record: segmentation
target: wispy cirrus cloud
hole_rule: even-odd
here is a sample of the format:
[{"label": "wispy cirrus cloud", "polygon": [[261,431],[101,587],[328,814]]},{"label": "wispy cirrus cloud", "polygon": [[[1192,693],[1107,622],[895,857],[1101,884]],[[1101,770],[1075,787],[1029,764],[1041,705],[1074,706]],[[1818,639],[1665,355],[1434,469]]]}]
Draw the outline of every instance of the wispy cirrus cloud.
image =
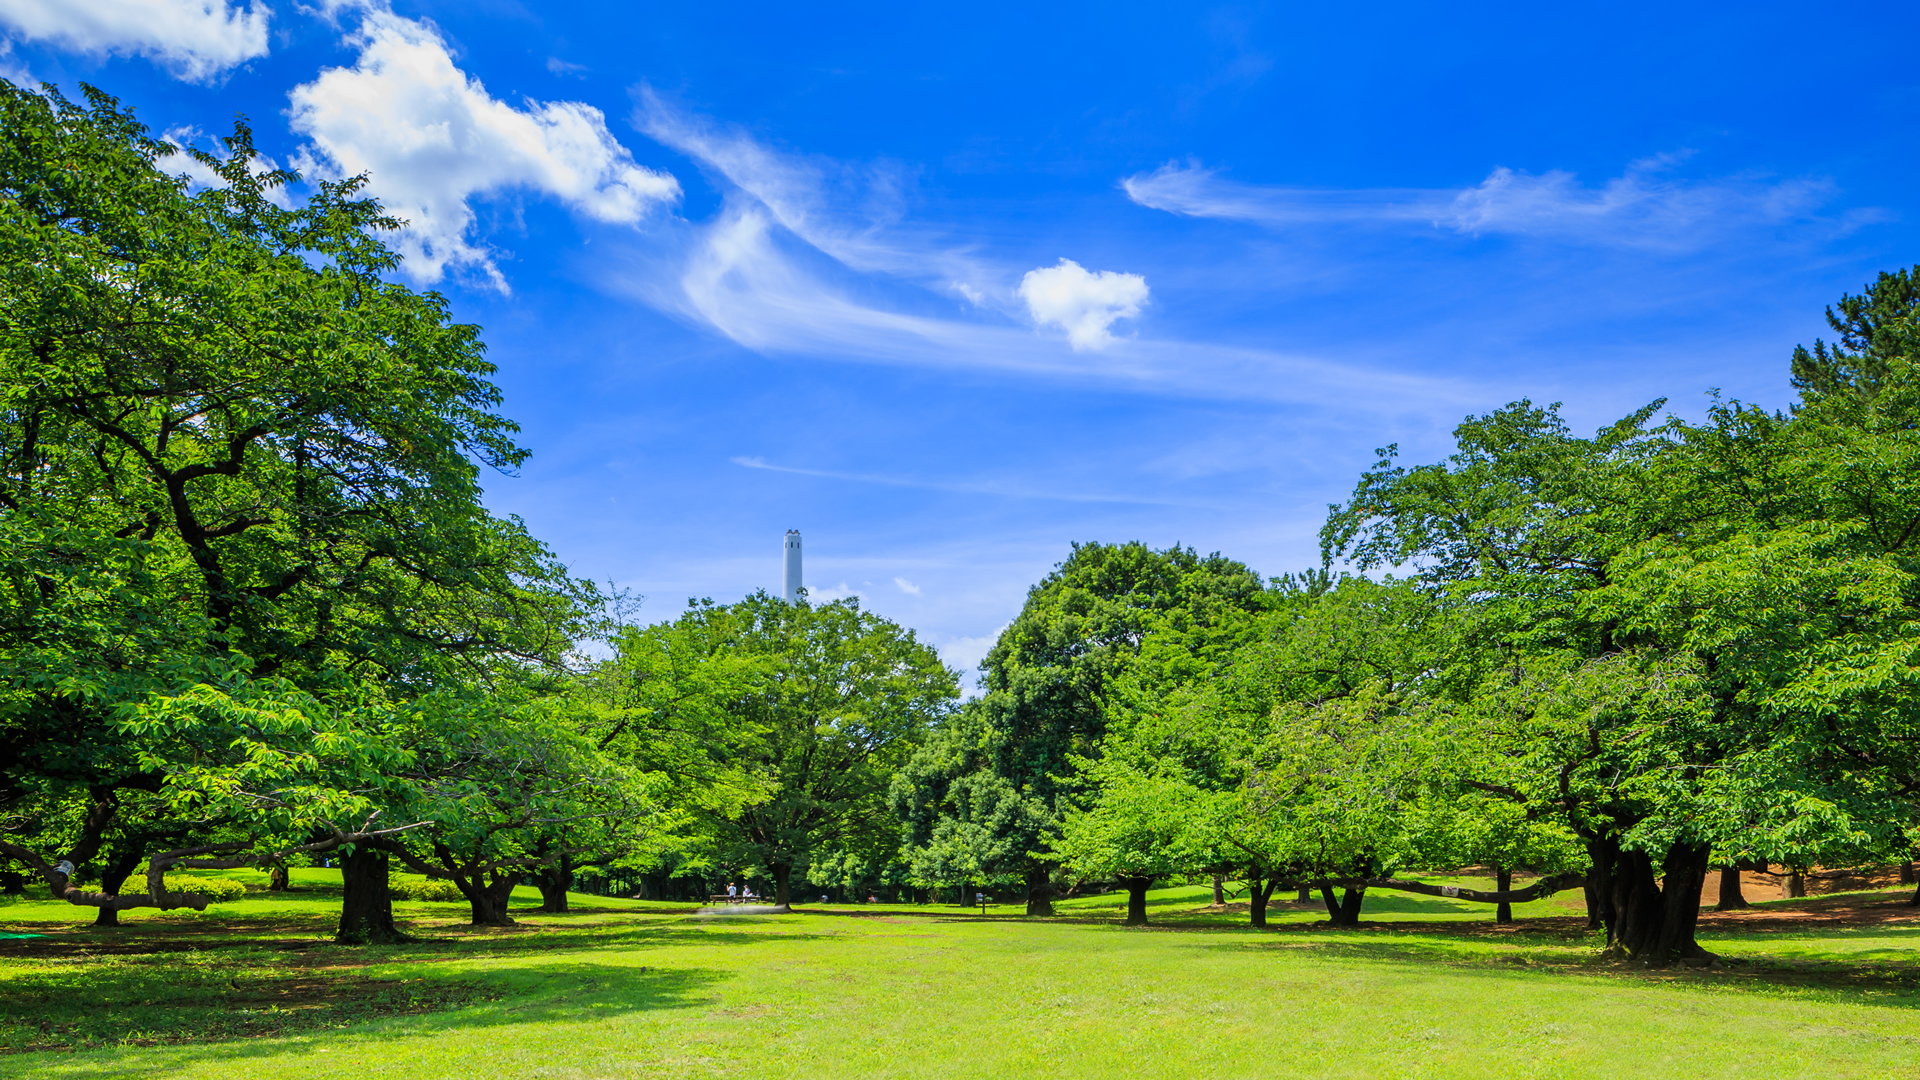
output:
[{"label": "wispy cirrus cloud", "polygon": [[813,469],[775,464],[754,456],[736,456],[729,459],[731,463],[745,468],[856,483],[1008,498],[1068,502],[1155,506],[1204,506],[1212,504],[1116,494],[1048,491],[990,482],[942,480]]},{"label": "wispy cirrus cloud", "polygon": [[1114,388],[1183,395],[1322,402],[1366,388],[1369,407],[1474,397],[1450,378],[1405,377],[1281,351],[1111,334],[1115,320],[1136,316],[1149,296],[1144,276],[1123,270],[1088,270],[1069,259],[1040,269],[984,255],[981,244],[910,218],[907,170],[887,164],[856,165],[778,150],[746,133],[688,113],[643,86],[636,91],[635,127],[692,159],[720,190],[720,206],[707,220],[666,219],[625,247],[625,265],[608,281],[622,292],[757,352],[1098,381]]},{"label": "wispy cirrus cloud", "polygon": [[738,204],[752,206],[768,222],[853,271],[888,275],[999,310],[1009,309],[1011,298],[999,268],[976,257],[970,245],[954,240],[946,231],[909,220],[906,213],[911,176],[907,168],[888,161],[854,164],[823,157],[779,151],[743,131],[675,107],[644,84],[637,92],[636,127],[660,143],[688,156],[717,178]]},{"label": "wispy cirrus cloud", "polygon": [[1596,186],[1584,184],[1574,174],[1559,169],[1536,175],[1499,166],[1478,184],[1462,189],[1383,188],[1344,190],[1262,186],[1229,180],[1196,162],[1170,163],[1156,170],[1123,178],[1119,184],[1134,203],[1179,215],[1245,221],[1273,228],[1329,224],[1408,224],[1469,235],[1508,234],[1541,237],[1570,243],[1666,250],[1693,250],[1741,229],[1811,222],[1844,229],[1879,218],[1871,208],[1825,218],[1820,213],[1838,193],[1830,182],[1813,178],[1769,181],[1747,178],[1688,180],[1670,175],[1682,155],[1665,155],[1632,163],[1621,175]]}]

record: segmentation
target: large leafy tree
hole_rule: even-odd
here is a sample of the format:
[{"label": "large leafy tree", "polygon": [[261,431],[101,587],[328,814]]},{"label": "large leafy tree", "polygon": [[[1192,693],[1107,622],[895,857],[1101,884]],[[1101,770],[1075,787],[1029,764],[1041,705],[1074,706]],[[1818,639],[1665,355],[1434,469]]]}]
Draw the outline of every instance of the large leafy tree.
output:
[{"label": "large leafy tree", "polygon": [[675,807],[690,814],[712,864],[762,869],[775,880],[777,903],[788,903],[794,875],[816,858],[884,861],[899,837],[886,812],[889,779],[909,759],[925,734],[947,714],[958,695],[957,676],[909,631],[848,601],[791,604],[761,591],[732,606],[698,602],[675,622],[625,631],[616,641],[618,656],[595,677],[603,700],[600,742],[611,752],[625,754],[642,769],[676,779]]},{"label": "large leafy tree", "polygon": [[257,170],[246,128],[237,128],[224,159],[194,154],[221,182],[195,195],[166,165],[174,153],[110,98],[89,88],[85,105],[0,83],[0,807],[17,841],[75,803],[74,827],[50,849],[9,842],[6,853],[39,869],[58,896],[94,904],[59,867],[95,857],[128,791],[157,795],[221,834],[204,837],[228,859],[265,858],[285,843],[336,845],[368,833],[364,780],[393,766],[397,750],[374,737],[390,705],[451,682],[500,683],[554,667],[579,633],[592,599],[515,520],[492,517],[479,502],[478,469],[520,463],[475,327],[451,322],[444,299],[390,282],[396,258],[378,238],[396,223],[358,193],[358,182],[324,183],[289,207],[276,194],[293,176]]},{"label": "large leafy tree", "polygon": [[[1342,925],[1357,921],[1368,880],[1386,878],[1418,851],[1410,821],[1417,797],[1421,717],[1432,692],[1440,644],[1433,626],[1438,617],[1432,599],[1412,582],[1346,578],[1277,611],[1263,639],[1241,650],[1213,696],[1221,733],[1230,733],[1235,786],[1215,824],[1229,847],[1240,852],[1248,878],[1319,883],[1331,920]],[[1330,879],[1359,879],[1336,900]]]},{"label": "large leafy tree", "polygon": [[[1461,764],[1462,785],[1516,802],[1531,817],[1551,813],[1585,841],[1592,864],[1591,894],[1616,950],[1651,964],[1704,957],[1693,928],[1707,868],[1753,858],[1792,863],[1859,861],[1897,841],[1899,813],[1889,813],[1895,726],[1906,722],[1897,656],[1909,653],[1912,574],[1901,551],[1907,514],[1903,423],[1874,431],[1835,409],[1871,401],[1888,416],[1902,365],[1885,357],[1851,370],[1824,347],[1795,365],[1808,396],[1797,416],[1717,403],[1707,424],[1651,423],[1657,403],[1586,439],[1570,433],[1554,411],[1521,403],[1460,425],[1457,452],[1445,462],[1406,470],[1386,456],[1328,522],[1326,548],[1366,565],[1410,563],[1462,613],[1451,679],[1464,700],[1456,737],[1479,756]],[[1883,349],[1898,327],[1860,336],[1859,348]]]},{"label": "large leafy tree", "polygon": [[[1324,534],[1328,555],[1350,554],[1360,566],[1414,562],[1431,585],[1463,601],[1465,658],[1487,672],[1474,693],[1491,698],[1525,678],[1527,657],[1550,657],[1549,665],[1576,678],[1586,665],[1636,647],[1685,666],[1684,643],[1662,636],[1602,603],[1638,555],[1656,544],[1695,534],[1714,517],[1695,497],[1693,474],[1677,466],[1673,434],[1648,427],[1657,403],[1586,439],[1570,433],[1555,411],[1522,402],[1457,428],[1458,450],[1447,462],[1408,469],[1396,465],[1390,452],[1363,477],[1351,501],[1333,513]],[[1608,787],[1583,798],[1571,790],[1559,793],[1561,808],[1589,845],[1611,940],[1636,957],[1657,961],[1696,954],[1691,925],[1714,842],[1707,820],[1689,813],[1703,788],[1750,734],[1731,700],[1701,711],[1692,697],[1663,716],[1664,698],[1627,689],[1616,697],[1637,707],[1592,717],[1586,744],[1554,743],[1565,752],[1530,771],[1543,785],[1583,767],[1597,774],[1661,778],[1659,789]],[[1519,691],[1524,714],[1489,725],[1485,757],[1488,769],[1504,768],[1542,745],[1526,726],[1543,695]],[[1549,798],[1547,793],[1483,778],[1473,781],[1526,802]],[[1614,666],[1605,670],[1627,676],[1640,669]],[[1649,751],[1647,735],[1659,736],[1661,750]]]},{"label": "large leafy tree", "polygon": [[[1235,823],[1249,816],[1243,795],[1250,771],[1272,734],[1273,699],[1245,675],[1251,657],[1265,657],[1332,583],[1323,572],[1296,578],[1290,574],[1271,582],[1262,604],[1223,606],[1202,619],[1186,608],[1173,608],[1149,618],[1135,658],[1109,682],[1102,699],[1105,729],[1095,757],[1076,757],[1073,762],[1085,786],[1069,796],[1056,856],[1081,876],[1120,880],[1130,891],[1129,921],[1145,921],[1144,892],[1155,878],[1198,872],[1244,877],[1252,894],[1251,921],[1265,926],[1265,903],[1280,877],[1272,863],[1246,844]],[[1130,848],[1156,847],[1157,856],[1117,858]]]},{"label": "large leafy tree", "polygon": [[[407,708],[403,731],[413,753],[394,787],[398,812],[424,826],[361,844],[353,857],[383,859],[390,855],[422,874],[451,880],[468,901],[473,925],[511,925],[507,904],[514,888],[530,877],[553,874],[562,897],[575,869],[643,855],[660,840],[669,826],[657,796],[662,779],[641,774],[599,750],[581,729],[571,699],[555,696],[518,701],[507,695],[430,695]],[[564,911],[548,894],[544,908]],[[377,909],[367,930],[381,921]]]},{"label": "large leafy tree", "polygon": [[1203,557],[1183,547],[1158,550],[1136,543],[1076,545],[1068,559],[1031,591],[1022,610],[983,661],[985,689],[963,731],[931,743],[894,788],[894,802],[905,823],[909,845],[918,851],[962,849],[982,876],[1025,882],[1028,914],[1051,914],[1052,850],[1069,794],[1078,787],[1076,760],[1097,758],[1106,727],[1106,697],[1115,679],[1130,668],[1155,627],[1198,632],[1244,612],[1262,610],[1272,601],[1265,583],[1245,566],[1216,554]]},{"label": "large leafy tree", "polygon": [[1801,823],[1809,815],[1848,819],[1849,838],[1864,851],[1907,859],[1920,835],[1920,714],[1911,657],[1920,644],[1913,613],[1920,609],[1920,304],[1920,267],[1882,274],[1859,295],[1844,295],[1826,315],[1839,340],[1794,350],[1792,371],[1801,398],[1788,417],[1727,405],[1715,410],[1714,438],[1701,440],[1702,457],[1737,497],[1741,528],[1700,556],[1701,570],[1722,596],[1737,602],[1739,637],[1718,626],[1753,685],[1752,700],[1784,726],[1757,760],[1799,794],[1806,813],[1773,816],[1776,846],[1806,846],[1819,832]]}]

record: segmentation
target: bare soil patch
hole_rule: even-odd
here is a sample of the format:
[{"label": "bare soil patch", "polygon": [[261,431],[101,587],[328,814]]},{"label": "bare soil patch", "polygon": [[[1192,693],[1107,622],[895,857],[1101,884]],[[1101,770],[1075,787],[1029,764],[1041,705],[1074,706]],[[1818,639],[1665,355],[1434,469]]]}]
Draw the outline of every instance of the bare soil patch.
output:
[{"label": "bare soil patch", "polygon": [[1724,912],[1703,908],[1699,921],[1702,928],[1751,930],[1758,931],[1800,929],[1848,929],[1885,925],[1920,924],[1920,907],[1910,906],[1904,895],[1881,892],[1856,892],[1832,894]]}]

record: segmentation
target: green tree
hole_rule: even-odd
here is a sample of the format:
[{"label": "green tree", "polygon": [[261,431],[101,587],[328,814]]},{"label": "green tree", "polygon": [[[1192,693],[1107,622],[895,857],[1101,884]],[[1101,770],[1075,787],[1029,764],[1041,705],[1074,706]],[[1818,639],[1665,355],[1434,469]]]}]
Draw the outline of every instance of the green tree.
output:
[{"label": "green tree", "polygon": [[1085,809],[1067,809],[1053,856],[1083,878],[1116,879],[1129,894],[1125,925],[1147,924],[1146,893],[1156,880],[1194,871],[1208,862],[1203,833],[1195,829],[1200,791],[1175,771],[1145,770],[1117,760],[1104,758],[1085,763],[1080,776],[1089,789]]},{"label": "green tree", "polygon": [[1784,696],[1834,638],[1871,610],[1875,571],[1835,538],[1835,521],[1819,513],[1786,513],[1796,499],[1797,421],[1733,405],[1717,406],[1708,425],[1650,425],[1657,403],[1584,440],[1569,433],[1554,411],[1521,403],[1460,425],[1457,453],[1444,463],[1403,470],[1387,455],[1332,517],[1324,533],[1329,555],[1349,553],[1362,565],[1416,561],[1429,585],[1456,599],[1460,619],[1450,679],[1465,702],[1458,738],[1474,755],[1460,764],[1462,785],[1516,801],[1530,818],[1550,813],[1585,842],[1592,864],[1592,891],[1614,949],[1656,965],[1704,956],[1693,930],[1707,868],[1745,858],[1850,860],[1886,843],[1868,787],[1819,762],[1832,741],[1819,714]]},{"label": "green tree", "polygon": [[379,859],[390,853],[416,872],[451,880],[469,902],[472,925],[511,925],[507,903],[515,886],[556,869],[569,879],[573,869],[644,855],[668,833],[673,823],[661,803],[664,779],[640,773],[597,749],[589,737],[579,732],[570,699],[552,695],[525,701],[471,694],[426,697],[408,707],[404,732],[414,748],[413,763],[396,785],[401,815],[424,826],[364,844]]},{"label": "green tree", "polygon": [[892,809],[903,825],[909,871],[914,880],[926,886],[977,884],[1026,887],[1030,841],[1054,825],[1051,809],[1023,795],[1004,771],[993,766],[1010,754],[1006,732],[993,724],[991,715],[977,699],[965,703],[929,733],[918,751],[895,773],[890,786]]},{"label": "green tree", "polygon": [[368,803],[351,794],[405,751],[374,745],[390,705],[453,683],[501,685],[553,670],[587,627],[593,600],[515,520],[495,518],[481,506],[477,471],[520,463],[475,327],[450,322],[444,300],[388,281],[397,260],[377,236],[396,225],[351,182],[323,183],[291,209],[275,204],[291,173],[257,173],[248,130],[237,127],[225,159],[194,153],[222,182],[195,195],[162,164],[173,153],[108,96],[88,88],[86,105],[0,83],[0,767],[0,809],[20,821],[75,803],[74,830],[47,849],[7,841],[6,854],[38,868],[59,896],[101,906],[52,868],[95,858],[129,791],[159,796],[233,859],[271,859],[293,838],[306,848],[362,832]]},{"label": "green tree", "polygon": [[792,604],[760,591],[732,606],[699,601],[674,623],[625,630],[615,641],[619,654],[597,678],[605,699],[602,742],[630,756],[641,768],[675,777],[677,805],[691,815],[714,864],[765,870],[775,881],[777,903],[788,904],[794,873],[816,856],[837,859],[852,851],[873,863],[898,842],[887,812],[888,781],[958,697],[957,676],[910,631],[860,608],[856,600]]},{"label": "green tree", "polygon": [[1213,626],[1236,612],[1262,610],[1271,600],[1263,581],[1243,565],[1216,554],[1204,557],[1179,546],[1161,551],[1136,543],[1075,545],[1069,558],[1031,591],[1022,610],[983,660],[985,694],[970,708],[968,732],[958,740],[930,743],[922,758],[908,766],[893,802],[906,823],[908,845],[917,852],[964,850],[984,877],[1025,882],[1028,914],[1051,914],[1052,851],[1066,805],[1062,799],[1076,787],[1077,760],[1097,758],[1106,729],[1105,697],[1114,678],[1128,669],[1150,631],[1171,619],[1196,627]]}]

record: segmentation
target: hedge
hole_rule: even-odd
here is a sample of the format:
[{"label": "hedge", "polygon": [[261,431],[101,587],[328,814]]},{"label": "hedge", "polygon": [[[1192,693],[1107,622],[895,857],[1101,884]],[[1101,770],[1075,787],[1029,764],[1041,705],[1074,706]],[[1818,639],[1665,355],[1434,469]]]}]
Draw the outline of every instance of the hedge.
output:
[{"label": "hedge", "polygon": [[[188,875],[170,875],[165,878],[166,889],[170,892],[189,892],[203,894],[216,903],[232,902],[242,899],[248,894],[246,887],[242,882],[226,878],[217,878]],[[135,877],[130,877],[122,888],[122,892],[143,890],[146,878],[143,873]]]},{"label": "hedge", "polygon": [[465,899],[450,880],[408,878],[390,880],[389,890],[394,900],[414,901],[457,902]]}]

